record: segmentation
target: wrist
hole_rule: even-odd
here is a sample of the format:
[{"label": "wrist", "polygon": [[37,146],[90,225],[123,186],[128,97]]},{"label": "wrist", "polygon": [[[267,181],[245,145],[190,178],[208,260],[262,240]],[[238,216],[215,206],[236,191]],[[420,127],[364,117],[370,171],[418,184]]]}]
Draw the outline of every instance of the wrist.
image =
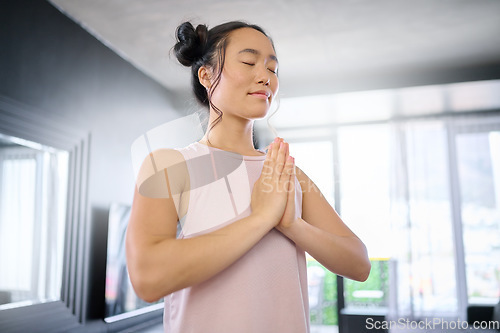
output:
[{"label": "wrist", "polygon": [[270,230],[277,225],[278,221],[277,219],[264,212],[258,211],[251,211],[250,216],[254,217],[258,222],[259,220],[259,224],[268,226]]},{"label": "wrist", "polygon": [[300,232],[300,228],[301,224],[305,222],[302,218],[298,217],[296,217],[293,221],[285,226],[280,224],[281,225],[276,226],[276,229],[292,240],[294,240],[296,235]]}]

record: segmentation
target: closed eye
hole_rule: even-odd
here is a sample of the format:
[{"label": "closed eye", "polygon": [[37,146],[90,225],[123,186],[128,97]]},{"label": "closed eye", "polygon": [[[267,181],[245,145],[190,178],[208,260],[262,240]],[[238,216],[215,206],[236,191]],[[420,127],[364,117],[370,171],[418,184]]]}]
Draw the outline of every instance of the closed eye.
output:
[{"label": "closed eye", "polygon": [[[242,62],[242,63],[250,66],[254,66],[255,65],[254,63]],[[267,69],[274,74],[276,74],[276,71],[269,68]]]}]

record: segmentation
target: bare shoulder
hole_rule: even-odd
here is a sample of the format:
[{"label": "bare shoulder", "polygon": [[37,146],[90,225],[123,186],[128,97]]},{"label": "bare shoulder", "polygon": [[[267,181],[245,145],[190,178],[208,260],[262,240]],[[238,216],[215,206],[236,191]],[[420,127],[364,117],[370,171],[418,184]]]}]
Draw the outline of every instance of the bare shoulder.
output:
[{"label": "bare shoulder", "polygon": [[185,159],[181,152],[175,149],[163,148],[153,151],[145,157],[142,163],[141,170],[160,170],[174,166],[178,164],[185,163]]},{"label": "bare shoulder", "polygon": [[158,169],[162,169],[170,167],[178,164],[185,163],[185,160],[183,155],[180,151],[175,149],[164,148],[155,150],[150,154],[150,158],[154,160],[158,168]]},{"label": "bare shoulder", "polygon": [[140,240],[149,242],[153,242],[166,238],[175,238],[177,223],[180,215],[180,202],[184,189],[185,183],[189,184],[187,177],[187,170],[185,160],[181,152],[175,149],[158,149],[145,156],[136,180],[136,185],[129,224],[131,242]]},{"label": "bare shoulder", "polygon": [[169,196],[168,193],[163,193],[168,189],[176,191],[180,191],[185,187],[188,174],[185,158],[181,152],[175,149],[169,149],[168,148],[155,150],[146,156],[142,162],[141,166],[136,179],[136,186],[143,195],[155,198]]}]

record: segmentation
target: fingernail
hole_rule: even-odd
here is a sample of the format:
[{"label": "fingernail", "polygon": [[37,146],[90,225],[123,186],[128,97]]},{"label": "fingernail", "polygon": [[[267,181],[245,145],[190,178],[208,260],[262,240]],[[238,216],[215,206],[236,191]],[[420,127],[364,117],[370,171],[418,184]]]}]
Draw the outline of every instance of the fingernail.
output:
[{"label": "fingernail", "polygon": [[274,140],[275,144],[276,143],[280,140],[279,139],[277,136]]},{"label": "fingernail", "polygon": [[284,143],[282,142],[280,142],[280,149],[282,149],[284,145]]}]

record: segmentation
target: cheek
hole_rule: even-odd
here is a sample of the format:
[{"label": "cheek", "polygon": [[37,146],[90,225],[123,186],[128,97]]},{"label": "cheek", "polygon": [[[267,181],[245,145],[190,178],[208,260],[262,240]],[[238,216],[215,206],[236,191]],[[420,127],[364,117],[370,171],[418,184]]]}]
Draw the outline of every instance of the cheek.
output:
[{"label": "cheek", "polygon": [[223,73],[219,82],[212,95],[212,100],[215,104],[225,108],[228,102],[230,106],[234,103],[233,98],[239,98],[238,96],[242,86],[241,81],[237,76],[232,75],[228,75]]},{"label": "cheek", "polygon": [[238,73],[227,74],[229,73],[223,73],[221,76],[221,80],[219,84],[220,89],[223,94],[224,91],[228,92],[230,91],[234,93],[234,89],[238,88],[244,84],[244,78],[240,75],[238,75]]},{"label": "cheek", "polygon": [[277,94],[277,92],[279,88],[279,79],[277,77],[272,80],[272,85],[271,89],[275,95],[276,92]]},{"label": "cheek", "polygon": [[[212,98],[214,102],[217,100],[219,104],[224,102],[225,100],[229,101],[233,99],[240,99],[242,96],[247,94],[252,85],[253,81],[252,75],[247,72],[241,70],[237,68],[230,66],[226,66],[221,75],[220,81],[214,92]],[[277,86],[277,78],[274,78],[273,85],[275,81]]]},{"label": "cheek", "polygon": [[238,87],[243,85],[247,85],[251,80],[250,75],[236,71],[233,71],[232,74],[227,75],[227,82],[233,86],[234,87]]}]

